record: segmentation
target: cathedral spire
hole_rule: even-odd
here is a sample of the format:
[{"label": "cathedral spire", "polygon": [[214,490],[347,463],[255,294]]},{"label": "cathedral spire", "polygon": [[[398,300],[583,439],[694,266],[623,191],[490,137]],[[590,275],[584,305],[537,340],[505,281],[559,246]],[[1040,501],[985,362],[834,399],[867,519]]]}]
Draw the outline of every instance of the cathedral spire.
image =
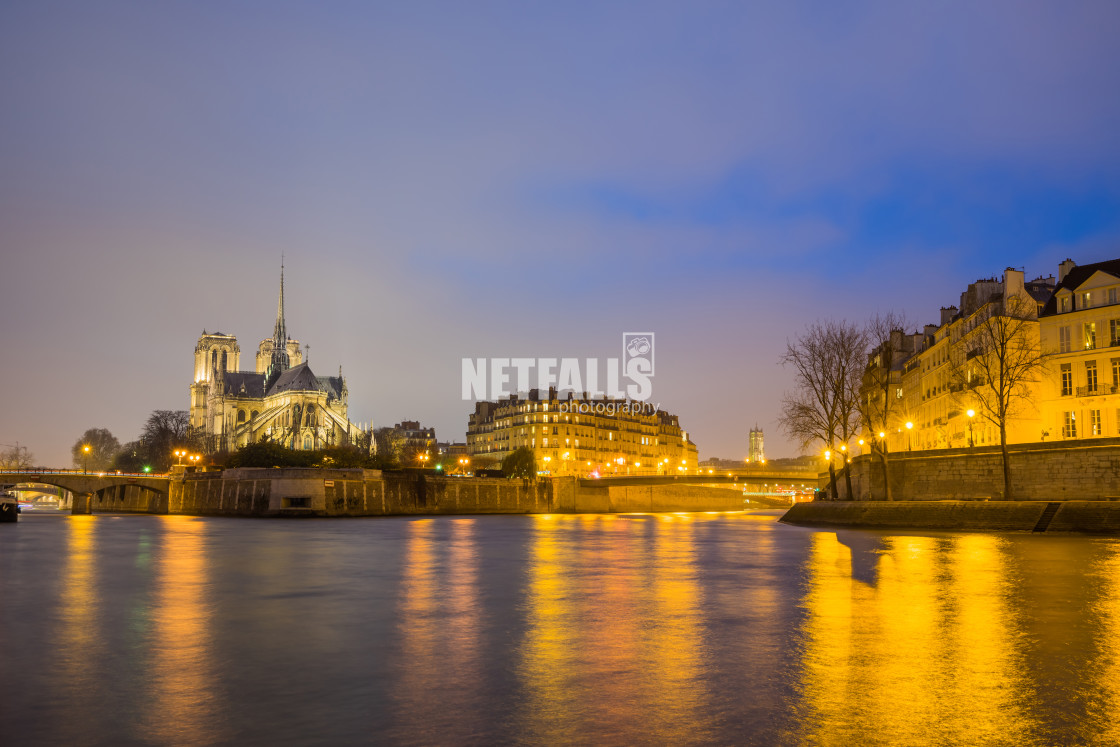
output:
[{"label": "cathedral spire", "polygon": [[278,347],[286,348],[286,343],[287,337],[284,313],[284,265],[282,259],[279,297],[277,315],[274,333],[274,350]]},{"label": "cathedral spire", "polygon": [[266,388],[271,386],[282,372],[290,368],[290,359],[287,347],[287,335],[284,311],[284,266],[282,258],[279,297],[277,315],[274,331],[271,361],[266,374]]}]

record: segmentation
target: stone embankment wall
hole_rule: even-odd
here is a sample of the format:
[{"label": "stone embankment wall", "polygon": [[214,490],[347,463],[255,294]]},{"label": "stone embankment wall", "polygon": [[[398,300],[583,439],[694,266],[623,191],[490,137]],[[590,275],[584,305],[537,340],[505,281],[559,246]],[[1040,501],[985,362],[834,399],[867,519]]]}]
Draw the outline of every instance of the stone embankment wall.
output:
[{"label": "stone embankment wall", "polygon": [[217,473],[190,473],[172,481],[165,511],[174,514],[248,516],[375,516],[398,515],[550,513],[555,512],[584,513],[739,510],[743,509],[741,491],[684,484],[664,484],[648,486],[605,486],[598,482],[561,477],[537,481],[477,478],[439,477],[411,472],[382,472],[377,470],[259,469],[235,469]]},{"label": "stone embankment wall", "polygon": [[[1120,498],[1120,438],[1009,445],[1013,499],[1030,501],[1087,500],[1096,501]],[[1000,500],[1004,497],[1002,457],[999,447],[898,452],[888,456],[893,501]],[[856,501],[885,500],[885,491],[881,463],[877,457],[863,455],[853,459],[851,465],[854,497]],[[845,481],[838,471],[838,487],[842,500],[847,500]],[[819,488],[826,490],[829,484],[826,473],[819,481]]]},{"label": "stone embankment wall", "polygon": [[[136,485],[118,485],[100,490],[92,494],[92,500],[89,509],[95,512],[148,513],[166,513],[166,496]],[[78,496],[79,501],[86,501],[86,496]],[[69,499],[71,508],[74,496]]]},{"label": "stone embankment wall", "polygon": [[745,507],[742,492],[736,488],[717,488],[685,484],[659,484],[644,486],[610,486],[591,480],[578,480],[571,491],[560,491],[555,502],[555,512],[635,513],[683,511],[716,511],[741,510]]},{"label": "stone embankment wall", "polygon": [[280,515],[365,516],[476,513],[518,513],[547,512],[551,504],[551,487],[547,481],[536,483],[518,480],[440,477],[411,473],[383,473],[377,470],[348,469],[330,470],[306,469],[235,469],[222,472],[191,475],[171,484],[169,513],[254,516]]},{"label": "stone embankment wall", "polygon": [[875,501],[833,502],[816,501],[796,504],[782,517],[781,522],[800,525],[858,528],[961,531],[1030,531],[1120,534],[1120,502],[1084,501],[1067,501],[1056,503],[1057,509],[1048,523],[1038,525],[1051,501],[913,501],[893,502]]}]

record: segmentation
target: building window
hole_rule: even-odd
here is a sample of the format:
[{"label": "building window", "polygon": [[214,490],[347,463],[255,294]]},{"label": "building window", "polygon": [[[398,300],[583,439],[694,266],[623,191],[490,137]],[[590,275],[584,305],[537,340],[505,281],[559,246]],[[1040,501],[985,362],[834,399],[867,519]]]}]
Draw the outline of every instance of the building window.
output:
[{"label": "building window", "polygon": [[1110,346],[1116,346],[1120,345],[1120,319],[1113,319],[1109,321],[1110,327]]},{"label": "building window", "polygon": [[1085,309],[1091,308],[1091,292],[1086,292],[1082,294],[1082,308]]},{"label": "building window", "polygon": [[1089,361],[1085,363],[1086,373],[1086,389],[1088,394],[1096,394],[1098,381],[1097,376],[1097,367],[1095,361]]},{"label": "building window", "polygon": [[1071,364],[1061,364],[1061,396],[1070,396],[1073,392],[1072,375]]},{"label": "building window", "polygon": [[1101,410],[1090,410],[1090,418],[1091,434],[1094,436],[1104,435],[1101,426]]},{"label": "building window", "polygon": [[1060,300],[1060,313],[1069,312],[1069,304],[1070,300],[1069,296],[1063,296]]},{"label": "building window", "polygon": [[1084,349],[1096,349],[1096,343],[1095,322],[1092,322],[1083,324]]},{"label": "building window", "polygon": [[1115,392],[1120,386],[1120,358],[1111,358],[1112,378],[1112,386]]},{"label": "building window", "polygon": [[1110,288],[1108,291],[1108,304],[1117,304],[1117,288]]},{"label": "building window", "polygon": [[1076,429],[1076,416],[1075,412],[1064,412],[1064,422],[1062,430],[1063,436],[1065,438],[1076,438],[1077,434]]},{"label": "building window", "polygon": [[1071,346],[1070,326],[1064,326],[1059,328],[1059,352],[1063,353],[1070,352]]}]

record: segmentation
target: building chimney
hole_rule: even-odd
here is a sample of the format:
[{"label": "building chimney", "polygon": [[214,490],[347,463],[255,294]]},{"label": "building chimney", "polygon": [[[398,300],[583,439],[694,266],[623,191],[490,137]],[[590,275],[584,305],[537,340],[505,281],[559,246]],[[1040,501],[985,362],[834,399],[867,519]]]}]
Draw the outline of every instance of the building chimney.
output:
[{"label": "building chimney", "polygon": [[1024,271],[1015,269],[1010,267],[1005,269],[1005,273],[1003,281],[1003,291],[1005,299],[1014,296],[1022,295],[1024,288]]},{"label": "building chimney", "polygon": [[953,318],[957,314],[958,310],[954,305],[949,307],[942,307],[940,311],[940,324],[943,326],[951,322]]},{"label": "building chimney", "polygon": [[1060,284],[1067,275],[1077,264],[1072,259],[1068,258],[1059,264],[1058,281]]}]

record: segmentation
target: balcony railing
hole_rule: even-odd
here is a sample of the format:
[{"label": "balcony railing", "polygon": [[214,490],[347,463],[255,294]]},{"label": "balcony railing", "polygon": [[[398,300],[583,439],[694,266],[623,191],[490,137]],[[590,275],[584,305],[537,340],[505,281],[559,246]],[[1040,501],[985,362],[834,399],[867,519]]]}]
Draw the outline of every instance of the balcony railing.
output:
[{"label": "balcony railing", "polygon": [[1098,385],[1094,386],[1079,386],[1076,390],[1078,397],[1095,396],[1110,394],[1114,394],[1118,391],[1118,387],[1105,385]]}]

